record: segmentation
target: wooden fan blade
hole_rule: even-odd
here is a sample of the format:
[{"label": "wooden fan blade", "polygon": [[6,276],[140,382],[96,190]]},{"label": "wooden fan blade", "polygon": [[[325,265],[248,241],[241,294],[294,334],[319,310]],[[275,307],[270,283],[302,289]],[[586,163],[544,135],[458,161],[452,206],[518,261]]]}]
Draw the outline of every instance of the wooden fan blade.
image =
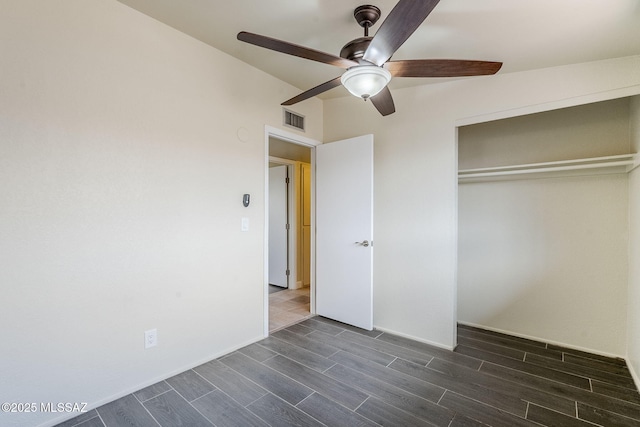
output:
[{"label": "wooden fan blade", "polygon": [[438,0],[400,0],[389,14],[373,38],[363,57],[364,60],[382,66],[422,23],[440,1]]},{"label": "wooden fan blade", "polygon": [[337,56],[273,38],[243,31],[237,34],[238,40],[258,46],[290,55],[299,57],[335,66],[346,69],[355,66],[359,65],[357,62]]},{"label": "wooden fan blade", "polygon": [[338,78],[333,79],[315,87],[304,92],[280,104],[286,106],[292,105],[310,98],[341,85],[341,77],[336,77]]},{"label": "wooden fan blade", "polygon": [[479,61],[473,60],[430,59],[425,59],[421,60],[409,60],[389,61],[383,66],[395,77],[455,77],[464,76],[491,75],[496,73],[502,67],[502,62]]},{"label": "wooden fan blade", "polygon": [[395,107],[393,99],[390,91],[388,87],[385,87],[383,90],[373,97],[369,98],[375,107],[380,113],[383,117],[391,114],[395,112]]}]

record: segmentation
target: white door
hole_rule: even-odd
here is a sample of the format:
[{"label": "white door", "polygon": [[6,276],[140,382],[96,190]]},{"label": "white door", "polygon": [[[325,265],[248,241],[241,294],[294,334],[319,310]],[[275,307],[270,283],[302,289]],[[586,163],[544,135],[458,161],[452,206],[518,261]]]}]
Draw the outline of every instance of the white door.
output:
[{"label": "white door", "polygon": [[368,135],[316,146],[316,314],[369,330],[373,329],[373,292],[372,269],[373,250],[372,246],[373,234],[373,135]]},{"label": "white door", "polygon": [[269,284],[284,287],[288,287],[287,276],[287,260],[288,256],[287,251],[287,185],[286,181],[287,175],[287,166],[277,166],[269,168],[269,252],[268,256],[269,260]]}]

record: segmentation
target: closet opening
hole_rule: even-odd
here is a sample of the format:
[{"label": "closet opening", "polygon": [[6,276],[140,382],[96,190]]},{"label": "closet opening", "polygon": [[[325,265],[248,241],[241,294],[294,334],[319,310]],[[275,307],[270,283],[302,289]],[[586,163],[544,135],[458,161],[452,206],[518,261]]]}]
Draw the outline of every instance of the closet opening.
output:
[{"label": "closet opening", "polygon": [[630,124],[630,97],[458,127],[458,268],[457,313],[459,346],[474,346],[475,341],[467,326],[610,356],[625,355],[626,307],[628,272],[628,216],[629,208],[628,173],[639,160],[631,151]]}]

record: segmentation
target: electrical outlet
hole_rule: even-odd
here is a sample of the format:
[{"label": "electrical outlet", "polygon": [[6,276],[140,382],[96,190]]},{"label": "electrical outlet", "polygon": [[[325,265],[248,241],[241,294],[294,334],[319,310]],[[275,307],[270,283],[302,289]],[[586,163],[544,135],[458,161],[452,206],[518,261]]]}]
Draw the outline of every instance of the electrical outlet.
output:
[{"label": "electrical outlet", "polygon": [[157,329],[152,329],[144,332],[145,345],[145,349],[152,348],[150,347],[155,347],[157,344],[158,338],[157,333]]}]

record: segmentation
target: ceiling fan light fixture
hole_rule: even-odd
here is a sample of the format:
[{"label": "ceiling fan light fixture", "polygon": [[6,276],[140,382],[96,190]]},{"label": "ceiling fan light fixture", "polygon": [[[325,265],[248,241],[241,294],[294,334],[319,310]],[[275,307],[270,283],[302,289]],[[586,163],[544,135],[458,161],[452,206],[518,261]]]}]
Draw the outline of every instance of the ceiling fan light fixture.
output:
[{"label": "ceiling fan light fixture", "polygon": [[349,69],[342,75],[341,80],[342,85],[352,94],[365,100],[376,95],[387,86],[391,79],[391,73],[384,68],[373,65],[361,65]]}]

